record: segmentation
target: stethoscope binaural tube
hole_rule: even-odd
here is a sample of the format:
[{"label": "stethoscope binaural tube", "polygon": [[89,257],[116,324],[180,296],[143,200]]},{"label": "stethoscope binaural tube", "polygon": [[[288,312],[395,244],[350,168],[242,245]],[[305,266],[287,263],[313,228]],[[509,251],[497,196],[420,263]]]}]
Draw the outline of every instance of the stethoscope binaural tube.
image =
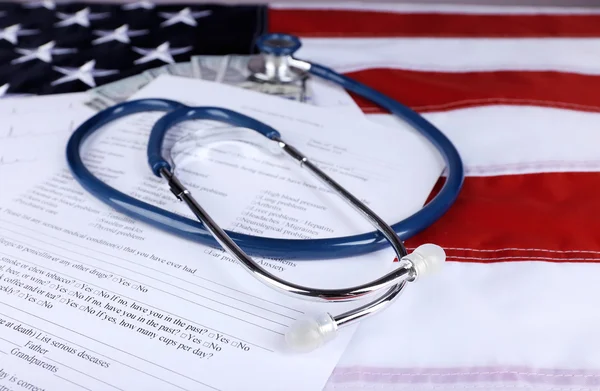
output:
[{"label": "stethoscope binaural tube", "polygon": [[[185,219],[200,223],[172,213],[120,192],[102,181],[91,173],[84,164],[80,152],[83,142],[95,131],[117,119],[136,113],[152,111],[168,111],[153,126],[148,146],[148,161],[153,173],[166,179],[173,194],[186,203],[222,248],[226,249],[241,265],[263,283],[278,290],[301,298],[329,302],[343,302],[370,296],[384,290],[383,294],[364,305],[335,316],[325,313],[312,318],[302,319],[293,324],[285,335],[288,345],[297,351],[313,350],[334,337],[340,328],[381,310],[391,303],[403,289],[405,284],[434,271],[445,261],[445,255],[442,249],[433,245],[422,245],[409,255],[392,228],[315,166],[299,151],[283,141],[278,131],[261,122],[230,110],[216,107],[189,107],[174,101],[158,99],[142,99],[119,104],[100,112],[83,123],[72,135],[67,146],[67,161],[75,179],[89,192],[113,208],[131,217],[185,237],[185,226],[178,225]],[[231,236],[219,227],[194,199],[192,195],[175,177],[169,164],[162,156],[162,141],[169,128],[180,122],[195,119],[208,119],[252,129],[276,143],[293,159],[312,172],[343,196],[347,196],[352,205],[367,218],[391,244],[400,262],[395,270],[373,281],[354,287],[338,289],[325,289],[306,287],[288,282],[270,273],[260,266],[235,243]]]},{"label": "stethoscope binaural tube", "polygon": [[[293,324],[285,335],[288,344],[296,350],[312,350],[334,337],[339,327],[345,326],[386,307],[403,289],[406,284],[434,271],[445,261],[445,252],[438,246],[428,244],[420,246],[412,254],[407,254],[405,247],[391,227],[364,204],[317,167],[301,152],[284,141],[278,131],[261,122],[234,111],[216,107],[188,107],[184,106],[167,113],[156,122],[152,129],[148,146],[148,163],[156,176],[162,176],[167,182],[171,191],[180,201],[184,202],[196,217],[200,220],[223,249],[257,279],[266,285],[281,292],[305,299],[327,302],[345,302],[371,296],[382,291],[386,291],[366,304],[335,316],[328,313],[324,313],[312,318],[302,319]],[[235,126],[254,130],[276,144],[290,158],[319,179],[353,207],[383,235],[393,249],[399,262],[394,270],[381,277],[360,285],[346,288],[326,289],[302,286],[285,280],[267,271],[242,250],[236,243],[211,217],[194,198],[192,194],[177,178],[169,162],[162,155],[164,138],[169,129],[182,122],[199,119],[219,121]]]},{"label": "stethoscope binaural tube", "polygon": [[[169,165],[161,155],[162,140],[168,128],[175,123],[186,119],[178,115],[183,113],[200,118],[223,120],[223,108],[190,108],[178,102],[160,99],[145,99],[118,104],[102,111],[86,121],[72,134],[67,146],[67,162],[75,178],[87,191],[118,211],[171,233],[210,246],[222,247],[226,238],[232,241],[228,245],[238,253],[237,259],[260,280],[271,286],[300,297],[336,301],[352,300],[382,290],[386,291],[376,299],[358,308],[336,316],[325,314],[294,324],[286,335],[289,344],[301,350],[312,350],[334,336],[339,328],[383,309],[403,290],[405,283],[429,272],[445,260],[443,249],[433,245],[425,245],[418,248],[411,254],[407,254],[402,241],[426,228],[441,216],[454,202],[461,188],[464,174],[460,156],[450,141],[436,128],[417,114],[395,101],[365,86],[322,66],[294,59],[291,55],[299,47],[294,37],[278,34],[261,38],[262,49],[266,54],[267,66],[266,81],[274,77],[276,82],[288,82],[289,71],[299,70],[330,80],[380,105],[411,125],[434,145],[443,156],[448,168],[447,180],[438,195],[421,210],[405,220],[390,226],[379,221],[378,231],[346,237],[303,240],[264,238],[216,229],[216,224],[205,224],[211,219],[173,176]],[[187,202],[201,222],[159,208],[118,191],[94,176],[84,165],[80,155],[80,148],[87,137],[106,124],[130,114],[156,110],[168,112],[154,126],[148,148],[148,161],[154,174],[166,178],[174,194]],[[240,254],[260,255],[264,257],[281,256],[298,260],[340,258],[368,253],[381,249],[395,242],[393,246],[401,262],[395,271],[373,282],[356,287],[339,290],[326,290],[301,287],[281,280],[263,270],[251,260],[241,259]],[[280,145],[293,158],[297,158],[296,150],[282,141],[276,130],[263,132],[258,131]],[[230,117],[235,125],[251,124],[250,128],[257,130],[255,120],[241,117],[234,113]],[[279,40],[280,47],[268,46]],[[306,161],[302,160],[306,167],[312,167]]]}]

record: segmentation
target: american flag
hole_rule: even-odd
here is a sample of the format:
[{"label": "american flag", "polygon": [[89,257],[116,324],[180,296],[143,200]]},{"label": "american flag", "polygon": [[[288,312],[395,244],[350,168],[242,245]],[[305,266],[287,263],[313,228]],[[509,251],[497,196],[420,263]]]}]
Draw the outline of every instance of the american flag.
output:
[{"label": "american flag", "polygon": [[[412,107],[443,130],[458,147],[466,167],[467,178],[457,202],[438,222],[406,243],[411,249],[426,241],[444,246],[450,262],[444,274],[432,282],[418,284],[403,295],[402,303],[364,322],[326,385],[329,390],[475,390],[516,389],[589,391],[600,390],[600,94],[600,9],[535,7],[431,6],[348,2],[238,6],[196,3],[158,5],[146,1],[120,4],[60,3],[44,0],[33,3],[1,3],[0,8],[0,94],[48,94],[81,91],[168,63],[188,61],[193,54],[253,54],[255,38],[268,31],[298,34],[304,42],[298,57],[326,65],[367,84]],[[395,118],[359,98],[355,98],[368,119],[394,127]]]},{"label": "american flag", "polygon": [[83,3],[73,2],[66,3],[48,0],[21,3],[0,3],[0,95],[15,94],[51,94],[82,91],[170,63],[189,61],[190,55],[202,55],[249,54],[255,51],[255,38],[264,33],[267,7],[263,6],[192,5],[188,4],[158,5],[145,1],[116,4]]}]

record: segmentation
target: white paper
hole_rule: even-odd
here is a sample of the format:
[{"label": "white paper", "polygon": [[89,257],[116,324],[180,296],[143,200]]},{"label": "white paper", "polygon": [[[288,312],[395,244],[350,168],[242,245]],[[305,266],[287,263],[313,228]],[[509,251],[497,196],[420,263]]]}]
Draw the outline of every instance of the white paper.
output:
[{"label": "white paper", "polygon": [[94,113],[91,109],[81,108],[85,97],[84,93],[74,93],[22,98],[8,98],[0,100],[0,114],[2,118],[0,125],[0,165],[12,165],[23,162],[31,162],[50,157],[58,148],[62,148],[73,130]]},{"label": "white paper", "polygon": [[[388,128],[361,118],[332,115],[331,110],[261,95],[254,92],[201,80],[192,80],[171,76],[161,76],[135,95],[130,100],[158,97],[180,101],[192,106],[224,107],[264,122],[279,131],[283,140],[296,147],[328,174],[388,221],[393,222],[406,218],[420,209],[428,196],[443,167],[443,162],[434,148],[408,126]],[[231,189],[232,197],[240,197],[242,188],[245,197],[265,186],[276,191],[282,184],[282,180],[272,180],[264,175],[250,175],[247,170],[230,170],[227,165],[211,163],[205,160],[189,164],[190,169],[202,169],[201,183]],[[327,188],[284,156],[277,157],[259,150],[251,150],[240,143],[225,144],[228,136],[224,136],[222,142],[214,148],[207,146],[206,151],[220,150],[213,157],[235,163],[241,161],[235,154],[242,154],[254,160],[262,159],[264,164],[254,164],[245,159],[246,166],[257,169],[262,168],[277,173],[275,166],[287,167],[287,174],[279,174],[294,181],[305,182],[323,188]],[[319,232],[318,237],[333,237],[371,231],[372,227],[338,197],[326,191],[316,191],[302,183],[293,188],[293,192],[315,202],[325,202],[328,208],[334,208],[336,214],[321,213],[322,220],[344,219],[336,222],[335,232]],[[222,199],[203,194],[201,197],[208,211],[214,211],[216,220],[226,224],[238,213],[229,208],[240,203],[235,198],[228,208],[222,208]],[[167,137],[166,147],[173,146],[173,137],[181,139],[193,129],[200,129],[202,122],[186,122],[169,132],[178,136]],[[267,145],[274,144],[249,129],[246,137],[258,143],[266,141]],[[143,121],[149,129],[155,119],[162,114],[157,113],[155,117],[147,117]],[[216,128],[223,127],[224,123],[212,123],[206,126]],[[145,160],[145,146],[138,159]],[[277,232],[269,231],[266,236],[278,236]],[[234,181],[228,179],[235,173],[238,179]],[[188,213],[183,206],[179,211]],[[214,130],[217,136],[220,130]]]},{"label": "white paper", "polygon": [[0,177],[3,181],[0,185],[0,201],[15,194],[21,189],[32,184],[36,179],[36,175],[31,174],[36,171],[38,175],[50,168],[42,162],[52,159],[65,159],[65,146],[73,130],[96,112],[83,105],[85,93],[72,93],[43,96],[7,98],[0,100],[0,114],[3,120],[0,124]]},{"label": "white paper", "polygon": [[[0,330],[1,386],[14,387],[12,376],[46,390],[107,389],[134,390],[206,389],[321,390],[353,333],[354,327],[343,329],[337,339],[312,354],[296,355],[282,351],[282,334],[298,316],[328,310],[335,314],[350,308],[346,305],[322,305],[290,298],[262,285],[219,251],[168,234],[122,216],[87,194],[72,178],[66,166],[63,147],[44,163],[23,163],[20,170],[0,170],[0,183],[20,183],[16,175],[29,174],[20,189],[9,197],[0,194]],[[325,110],[252,92],[201,81],[162,76],[137,95],[170,98],[193,103],[219,105],[244,112],[281,130],[283,138],[326,167],[328,162],[336,162],[351,172],[359,169],[366,181],[353,176],[331,175],[387,218],[401,217],[422,205],[441,169],[436,156],[414,135],[373,125],[365,132],[366,123],[340,118],[330,119]],[[301,184],[318,184],[288,160],[288,176],[302,183],[257,181],[246,187],[221,165],[213,164],[204,185],[216,192],[194,192],[200,202],[219,223],[229,227],[267,189],[297,200],[279,204],[280,214],[295,217],[298,204],[315,205],[302,212],[305,220],[320,228],[308,233],[313,237],[338,236],[344,232],[364,232],[365,223],[339,199]],[[186,214],[160,179],[151,175],[144,152],[148,133],[159,113],[135,115],[105,128],[87,142],[83,153],[91,170],[121,191],[147,198],[149,202]],[[293,281],[319,287],[354,285],[379,276],[393,268],[390,251],[350,259],[313,262],[283,259],[258,259],[266,270]],[[268,172],[280,174],[281,167],[261,165]],[[173,129],[184,134],[192,123]],[[398,185],[414,182],[409,190]]]},{"label": "white paper", "polygon": [[[0,124],[0,166],[12,165],[20,163],[28,163],[49,158],[55,149],[60,148],[65,144],[71,132],[85,120],[97,112],[84,105],[89,96],[85,93],[67,93],[43,96],[21,97],[7,98],[0,100],[0,114],[4,120]],[[312,78],[308,83],[313,95],[312,104],[332,110],[339,110],[340,114],[347,116],[363,117],[362,111],[346,91],[326,81]]]},{"label": "white paper", "polygon": [[319,78],[313,77],[307,81],[307,86],[311,91],[312,95],[311,104],[332,110],[338,110],[346,115],[350,115],[358,117],[364,117],[362,110],[348,92],[341,87],[331,82]]},{"label": "white paper", "polygon": [[41,112],[30,115],[21,113],[2,115],[3,120],[0,126],[0,165],[12,165],[24,162],[31,162],[51,158],[57,149],[63,149],[73,130],[93,114],[91,110],[81,109],[74,109],[70,112],[52,111]]},{"label": "white paper", "polygon": [[86,97],[86,93],[67,93],[61,94],[24,97],[9,97],[0,99],[0,114],[4,116],[8,114],[20,114],[29,115],[52,112],[56,114],[62,112],[67,116],[75,110],[79,110],[80,106],[85,102]]}]

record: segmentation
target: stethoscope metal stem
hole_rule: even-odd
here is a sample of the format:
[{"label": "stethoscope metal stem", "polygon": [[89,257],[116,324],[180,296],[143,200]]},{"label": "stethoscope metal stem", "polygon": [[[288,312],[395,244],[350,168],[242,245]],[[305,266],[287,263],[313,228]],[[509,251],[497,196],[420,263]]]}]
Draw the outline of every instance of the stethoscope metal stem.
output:
[{"label": "stethoscope metal stem", "polygon": [[377,299],[359,307],[333,317],[333,319],[338,327],[346,326],[382,310],[394,301],[403,290],[406,284],[406,280],[393,286]]},{"label": "stethoscope metal stem", "polygon": [[258,280],[279,291],[308,299],[329,302],[339,302],[355,300],[382,290],[387,289],[381,296],[362,306],[334,317],[335,323],[339,326],[345,325],[378,311],[391,302],[402,290],[406,282],[414,280],[416,276],[416,271],[411,262],[403,258],[406,253],[404,246],[392,229],[368,207],[311,162],[300,151],[279,138],[275,137],[273,141],[292,159],[308,170],[333,190],[352,206],[387,238],[400,261],[396,269],[382,277],[368,283],[349,288],[335,289],[318,289],[301,286],[281,279],[265,270],[241,249],[198,203],[192,195],[171,171],[165,167],[160,170],[161,176],[166,179],[172,193],[180,200],[184,202],[215,238],[219,245],[224,249]]},{"label": "stethoscope metal stem", "polygon": [[389,225],[362,202],[338,183],[311,162],[308,158],[295,148],[278,138],[273,138],[288,155],[299,163],[301,167],[305,168],[325,184],[334,190],[345,201],[357,211],[372,224],[375,228],[381,232],[390,243],[399,261],[407,253],[406,249],[400,239]]}]

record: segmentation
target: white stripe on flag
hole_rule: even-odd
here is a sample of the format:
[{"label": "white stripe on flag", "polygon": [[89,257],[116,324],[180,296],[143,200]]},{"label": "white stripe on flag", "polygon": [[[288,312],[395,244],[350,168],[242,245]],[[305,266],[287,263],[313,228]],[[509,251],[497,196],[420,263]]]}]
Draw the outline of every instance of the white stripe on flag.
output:
[{"label": "white stripe on flag", "polygon": [[508,70],[546,70],[600,75],[600,39],[565,39],[561,38],[535,39],[526,38],[520,39],[438,38],[303,38],[303,45],[297,54],[298,58],[316,62],[341,72],[349,72],[373,68],[394,68],[427,71],[458,72]]},{"label": "white stripe on flag", "polygon": [[[600,113],[592,113],[569,110],[529,106],[487,106],[433,113],[425,113],[424,116],[445,133],[457,147],[464,161],[466,174],[472,176],[517,174],[547,172],[600,171],[600,155],[597,150],[600,143]],[[399,126],[398,119],[388,114],[368,114],[371,120],[387,126]]]},{"label": "white stripe on flag", "polygon": [[[448,263],[443,273],[407,286],[405,293],[389,308],[362,322],[331,380],[338,388],[356,378],[361,382],[385,383],[403,386],[434,385],[440,389],[456,389],[462,382],[467,390],[482,382],[496,381],[495,389],[501,385],[514,389],[528,385],[542,384],[547,386],[580,387],[597,386],[599,380],[600,344],[597,331],[600,326],[600,315],[595,298],[600,297],[600,286],[598,282],[599,264],[562,264],[534,262],[519,262],[490,265],[480,264]],[[522,367],[521,376],[501,376],[506,367]],[[584,376],[585,370],[580,371],[580,376],[569,375],[569,371],[585,368],[596,369],[595,374]],[[549,368],[557,369],[531,379],[525,375],[545,372]],[[429,373],[436,376],[411,376],[419,373]],[[347,376],[352,370],[362,376]]]}]

